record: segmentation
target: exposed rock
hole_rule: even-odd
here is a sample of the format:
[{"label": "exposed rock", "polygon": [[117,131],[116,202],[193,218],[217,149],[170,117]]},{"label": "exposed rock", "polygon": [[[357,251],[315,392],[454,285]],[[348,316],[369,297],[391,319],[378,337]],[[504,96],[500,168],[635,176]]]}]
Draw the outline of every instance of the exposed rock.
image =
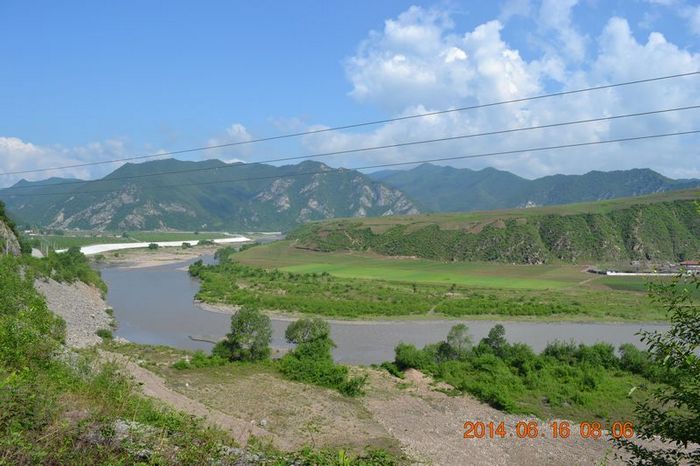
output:
[{"label": "exposed rock", "polygon": [[101,343],[101,338],[95,334],[100,329],[110,329],[112,322],[112,317],[106,312],[107,306],[99,290],[81,282],[71,283],[61,283],[50,279],[48,280],[35,280],[35,289],[45,297],[49,309],[64,319],[66,323],[66,344],[71,347],[82,348]]},{"label": "exposed rock", "polygon": [[19,255],[21,252],[20,244],[12,231],[4,222],[0,221],[0,253],[3,254]]}]

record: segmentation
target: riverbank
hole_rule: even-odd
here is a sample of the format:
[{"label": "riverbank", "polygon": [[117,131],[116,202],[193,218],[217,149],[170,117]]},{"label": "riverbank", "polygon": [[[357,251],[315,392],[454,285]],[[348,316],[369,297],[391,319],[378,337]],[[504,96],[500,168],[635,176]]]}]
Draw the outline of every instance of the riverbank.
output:
[{"label": "riverbank", "polygon": [[[462,322],[466,321],[483,322],[514,322],[552,324],[589,324],[630,325],[638,324],[651,325],[668,325],[664,320],[649,320],[619,319],[614,316],[605,316],[601,318],[597,316],[566,315],[526,316],[495,314],[470,315],[458,318],[444,314],[434,313],[384,316],[380,315],[346,316],[341,316],[330,318],[324,314],[304,313],[290,311],[268,310],[261,310],[265,314],[274,319],[291,322],[301,318],[318,317],[330,323],[364,325],[372,325],[385,323],[418,322],[428,323],[435,322]],[[217,302],[211,303],[199,300],[194,300],[195,306],[204,311],[209,312],[228,315],[233,315],[239,310],[240,306]]]},{"label": "riverbank", "polygon": [[[578,428],[572,427],[572,438],[552,438],[549,425],[555,419],[537,420],[533,416],[506,414],[483,403],[468,395],[451,396],[437,390],[446,388],[417,371],[409,370],[403,379],[397,378],[384,371],[366,368],[353,368],[354,373],[368,376],[364,396],[357,398],[342,397],[336,391],[283,379],[269,364],[228,364],[224,366],[181,370],[174,369],[172,365],[188,353],[169,348],[138,345],[110,345],[109,350],[141,363],[143,368],[156,374],[168,389],[225,416],[264,430],[273,443],[292,449],[312,444],[317,448],[342,448],[352,452],[371,447],[404,454],[410,458],[410,464],[466,465],[473,464],[507,465],[516,463],[526,465],[571,464],[590,465],[623,463],[611,451],[607,435],[601,439],[580,438]],[[507,435],[503,438],[464,438],[463,422],[503,423],[508,433],[515,433],[517,422],[538,422],[543,436],[525,439]]]},{"label": "riverbank", "polygon": [[99,344],[103,339],[96,334],[100,330],[111,330],[113,318],[107,311],[108,307],[99,289],[78,281],[73,283],[61,283],[51,279],[36,279],[34,285],[35,289],[45,298],[48,308],[55,314],[63,318],[66,324],[66,345],[75,348],[83,348]]}]

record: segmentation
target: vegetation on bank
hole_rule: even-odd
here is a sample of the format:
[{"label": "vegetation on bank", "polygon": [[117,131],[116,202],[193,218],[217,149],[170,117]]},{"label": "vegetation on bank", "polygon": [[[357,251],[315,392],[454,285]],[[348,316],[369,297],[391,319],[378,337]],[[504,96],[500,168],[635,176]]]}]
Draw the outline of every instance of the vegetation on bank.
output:
[{"label": "vegetation on bank", "polygon": [[372,220],[352,220],[330,221],[306,224],[287,236],[297,241],[300,247],[327,252],[341,250],[371,251],[388,256],[410,256],[443,261],[492,261],[509,263],[540,264],[555,261],[578,263],[586,261],[617,262],[627,260],[656,261],[677,261],[700,256],[700,216],[693,200],[677,200],[665,202],[638,204],[603,212],[596,212],[596,203],[590,204],[590,212],[568,213],[548,213],[543,209],[542,213],[505,211],[475,216],[472,221],[459,221],[461,214],[456,214],[451,221],[449,215],[443,213],[439,222],[431,216],[395,219],[379,228]]},{"label": "vegetation on bank", "polygon": [[650,363],[649,354],[629,344],[623,345],[617,353],[612,345],[601,343],[589,346],[557,341],[550,343],[541,354],[536,354],[528,345],[507,342],[504,327],[497,325],[489,332],[488,336],[473,346],[467,328],[454,327],[446,340],[420,349],[408,344],[398,344],[393,363],[385,363],[384,367],[398,375],[406,369],[415,368],[451,385],[457,393],[468,393],[498,409],[511,413],[532,414],[544,419],[554,417],[581,420],[629,420],[634,412],[634,400],[627,395],[633,387],[661,382],[659,375]]},{"label": "vegetation on bank", "polygon": [[[357,396],[362,394],[362,388],[366,381],[366,377],[350,377],[348,367],[333,362],[332,349],[335,345],[330,336],[330,325],[321,319],[301,319],[289,324],[285,334],[287,341],[297,346],[272,365],[287,379],[334,389],[347,396]],[[270,344],[272,333],[271,323],[269,317],[251,308],[244,307],[231,317],[231,332],[221,341],[215,345],[210,356],[205,355],[202,351],[195,352],[191,358],[179,360],[173,364],[174,369],[182,369],[222,366],[228,362],[268,362],[271,353]]]},{"label": "vegetation on bank", "polygon": [[182,414],[163,408],[152,400],[133,395],[131,382],[119,374],[116,367],[108,363],[96,366],[94,354],[80,355],[61,348],[65,336],[63,321],[48,310],[44,301],[34,290],[32,278],[22,277],[20,260],[0,256],[0,403],[3,408],[0,414],[0,464],[111,464],[144,462],[157,463],[203,463],[221,457],[220,449],[229,442],[225,434],[203,427],[200,422]]},{"label": "vegetation on bank", "polygon": [[647,303],[641,293],[612,292],[608,290],[575,288],[559,290],[477,288],[455,284],[355,279],[335,276],[328,273],[296,273],[245,265],[237,261],[234,248],[225,248],[218,251],[219,264],[206,266],[199,261],[190,266],[190,274],[201,279],[201,288],[196,298],[206,302],[219,302],[261,310],[276,310],[313,315],[341,317],[388,316],[439,314],[452,317],[475,316],[524,316],[559,318],[623,319],[646,320],[663,319],[663,314],[658,308]]},{"label": "vegetation on bank", "polygon": [[307,448],[289,454],[255,442],[245,449],[237,448],[228,434],[204,425],[203,421],[165,407],[156,400],[137,395],[132,381],[121,374],[118,366],[101,360],[94,351],[75,352],[64,347],[65,323],[47,309],[44,299],[33,288],[33,277],[37,272],[68,280],[81,279],[81,267],[87,262],[82,254],[65,255],[68,259],[53,258],[29,261],[25,258],[0,256],[0,407],[0,464],[234,464],[242,458],[249,463],[265,465],[286,464],[341,464],[372,466],[401,464],[402,460],[381,450],[371,450],[359,455],[351,455],[342,450],[322,450]]},{"label": "vegetation on bank", "polygon": [[50,251],[45,258],[35,258],[27,256],[23,256],[21,260],[25,267],[27,272],[38,278],[49,278],[61,282],[67,282],[72,283],[78,281],[91,285],[99,289],[105,294],[107,291],[107,285],[103,282],[99,272],[91,267],[85,255],[81,253],[79,247],[73,247],[65,252],[61,253]]},{"label": "vegetation on bank", "polygon": [[635,412],[638,423],[637,427],[638,439],[648,440],[652,439],[664,441],[664,446],[642,444],[635,439],[618,439],[615,444],[632,455],[634,463],[640,465],[700,464],[700,309],[697,292],[700,288],[700,276],[695,275],[687,278],[678,278],[667,284],[657,284],[650,287],[651,295],[664,305],[669,315],[670,327],[666,332],[641,332],[642,339],[649,349],[650,360],[657,378],[665,382],[651,389],[645,389],[649,397],[636,405]]}]

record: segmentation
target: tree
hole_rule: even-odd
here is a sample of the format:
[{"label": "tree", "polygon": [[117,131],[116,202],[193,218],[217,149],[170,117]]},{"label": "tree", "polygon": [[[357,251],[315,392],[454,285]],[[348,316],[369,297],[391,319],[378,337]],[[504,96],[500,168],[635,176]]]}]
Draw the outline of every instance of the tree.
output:
[{"label": "tree", "polygon": [[270,343],[272,335],[271,323],[269,317],[254,309],[244,307],[231,317],[231,331],[224,340],[218,343],[212,351],[212,355],[223,357],[230,360],[253,361],[267,359],[270,354]]},{"label": "tree", "polygon": [[456,358],[461,358],[472,348],[472,340],[469,334],[469,328],[464,324],[457,324],[451,328],[447,336],[446,342]]},{"label": "tree", "polygon": [[505,329],[502,324],[497,324],[490,330],[486,339],[486,343],[497,355],[501,355],[507,344],[507,341],[505,337]]},{"label": "tree", "polygon": [[635,411],[637,420],[635,430],[638,437],[642,439],[660,438],[666,445],[660,448],[625,439],[615,441],[617,447],[632,453],[628,464],[643,465],[673,465],[685,462],[692,464],[700,464],[700,358],[698,354],[700,347],[700,304],[695,302],[700,284],[700,276],[678,276],[669,283],[650,284],[651,297],[666,307],[671,325],[666,332],[648,331],[640,332],[642,340],[647,345],[651,358],[650,363],[663,383],[656,388],[648,390],[648,395],[638,402]]},{"label": "tree", "polygon": [[297,344],[297,345],[321,338],[329,338],[330,334],[330,327],[328,323],[319,318],[308,319],[307,317],[296,321],[289,325],[285,332],[285,338],[290,343]]}]

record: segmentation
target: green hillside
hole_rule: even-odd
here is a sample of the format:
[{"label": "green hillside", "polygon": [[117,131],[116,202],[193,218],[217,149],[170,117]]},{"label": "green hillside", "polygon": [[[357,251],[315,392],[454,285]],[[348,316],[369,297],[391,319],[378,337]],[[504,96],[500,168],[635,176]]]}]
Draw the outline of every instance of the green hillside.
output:
[{"label": "green hillside", "polygon": [[441,214],[420,216],[327,221],[305,225],[289,235],[299,247],[322,251],[347,250],[371,251],[388,256],[410,256],[443,261],[489,261],[536,264],[557,261],[576,263],[585,261],[612,262],[633,260],[650,261],[675,261],[700,256],[700,216],[697,207],[700,189],[659,194],[637,198],[540,208],[453,214]]},{"label": "green hillside", "polygon": [[684,189],[700,186],[700,180],[673,180],[649,169],[637,169],[606,172],[592,171],[583,175],[555,175],[529,180],[505,171],[488,168],[480,170],[463,169],[429,164],[423,164],[410,170],[388,170],[372,173],[370,177],[405,192],[422,210],[436,212],[452,212],[486,210],[531,206],[541,206],[611,199]]}]

